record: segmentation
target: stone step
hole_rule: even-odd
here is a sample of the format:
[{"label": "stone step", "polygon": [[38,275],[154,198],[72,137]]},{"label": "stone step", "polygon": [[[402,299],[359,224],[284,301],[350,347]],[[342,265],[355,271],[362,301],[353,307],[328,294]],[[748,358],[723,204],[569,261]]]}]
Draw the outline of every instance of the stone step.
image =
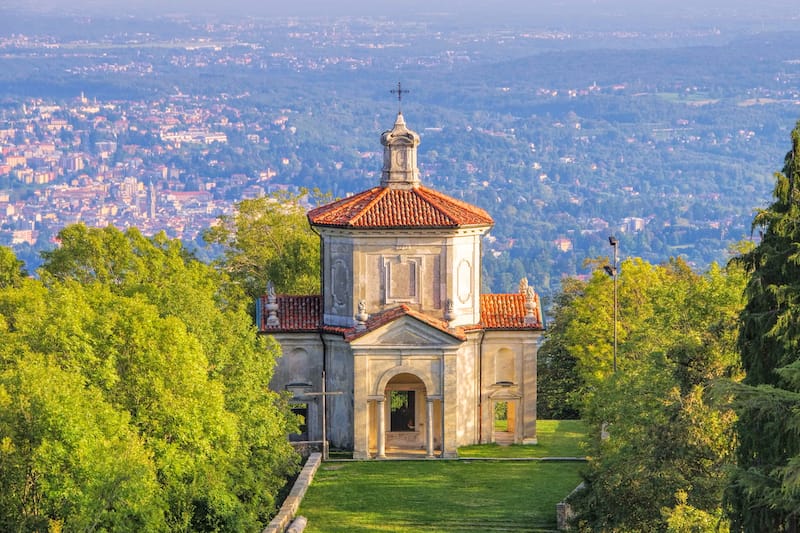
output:
[{"label": "stone step", "polygon": [[[457,532],[461,531],[500,532],[552,533],[557,530],[549,523],[537,523],[521,524],[512,521],[496,520],[471,520],[466,519],[446,519],[439,521],[434,524],[436,528],[444,531]],[[411,531],[416,530],[430,530],[432,523],[427,521],[402,520],[404,521],[394,521],[390,524],[385,524],[390,527],[397,526],[398,530],[407,530]]]}]

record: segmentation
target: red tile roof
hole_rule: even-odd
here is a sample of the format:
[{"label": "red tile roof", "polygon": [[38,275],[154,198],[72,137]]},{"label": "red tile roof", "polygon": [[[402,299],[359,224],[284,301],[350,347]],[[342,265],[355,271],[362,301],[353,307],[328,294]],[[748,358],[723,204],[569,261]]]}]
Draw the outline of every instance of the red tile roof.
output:
[{"label": "red tile roof", "polygon": [[541,330],[543,327],[538,308],[534,310],[535,318],[534,323],[525,324],[525,296],[521,294],[482,294],[481,299],[481,323],[464,327],[450,328],[447,321],[424,314],[405,305],[394,307],[371,315],[365,324],[365,329],[323,326],[322,298],[318,295],[306,296],[277,296],[279,327],[267,327],[268,312],[264,309],[268,299],[263,295],[258,301],[259,331],[272,333],[287,332],[315,332],[322,331],[341,334],[346,340],[350,341],[393,321],[403,316],[409,316],[461,340],[465,339],[465,332],[483,329],[492,330]]},{"label": "red tile roof", "polygon": [[423,186],[418,186],[408,190],[383,187],[376,187],[347,198],[336,201],[309,211],[308,218],[312,225],[354,228],[450,228],[468,226],[493,225],[493,220],[486,211]]},{"label": "red tile roof", "polygon": [[530,324],[525,324],[525,295],[520,293],[513,294],[481,294],[481,324],[486,329],[543,329],[539,308],[534,309],[534,321]]},{"label": "red tile roof", "polygon": [[393,321],[403,316],[410,316],[428,325],[446,333],[462,341],[466,340],[463,328],[450,328],[446,321],[434,318],[416,311],[406,305],[402,305],[371,315],[365,324],[365,329],[361,330],[354,328],[350,329],[345,335],[345,340],[350,341]]},{"label": "red tile roof", "polygon": [[263,296],[258,299],[259,311],[259,331],[272,333],[291,332],[313,332],[322,331],[341,334],[347,341],[352,340],[406,315],[413,317],[431,326],[447,333],[461,340],[465,339],[462,328],[449,329],[446,321],[433,318],[410,308],[406,305],[402,305],[371,315],[365,324],[365,330],[358,330],[354,327],[349,328],[322,326],[322,297],[317,295],[309,296],[287,296],[283,295],[277,297],[278,309],[276,313],[279,320],[279,327],[267,327],[268,313],[265,308],[267,297]]},{"label": "red tile roof", "polygon": [[263,296],[258,300],[260,324],[258,326],[260,331],[280,332],[284,331],[301,332],[313,332],[318,331],[322,323],[322,299],[320,295],[297,296],[279,295],[277,299],[278,309],[276,313],[279,321],[279,327],[267,327],[267,319],[270,314],[266,311],[267,297]]}]

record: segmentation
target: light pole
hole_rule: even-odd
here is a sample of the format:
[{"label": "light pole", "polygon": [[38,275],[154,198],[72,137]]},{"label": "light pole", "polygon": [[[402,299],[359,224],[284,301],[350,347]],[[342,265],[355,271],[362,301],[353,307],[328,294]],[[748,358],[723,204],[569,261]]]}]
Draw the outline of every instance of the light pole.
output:
[{"label": "light pole", "polygon": [[617,335],[618,313],[618,296],[617,289],[618,267],[618,239],[613,236],[609,236],[608,240],[613,249],[613,263],[611,266],[605,265],[604,270],[613,278],[613,372],[616,373],[617,369]]}]

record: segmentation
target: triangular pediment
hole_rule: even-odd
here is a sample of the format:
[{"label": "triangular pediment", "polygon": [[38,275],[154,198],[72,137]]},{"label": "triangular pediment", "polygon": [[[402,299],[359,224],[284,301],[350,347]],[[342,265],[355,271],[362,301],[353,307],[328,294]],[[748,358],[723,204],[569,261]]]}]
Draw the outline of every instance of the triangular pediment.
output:
[{"label": "triangular pediment", "polygon": [[461,344],[461,340],[448,333],[410,316],[406,315],[400,317],[369,332],[350,343],[355,346],[377,346],[390,348],[405,347],[423,348],[429,346],[435,347],[450,346]]}]

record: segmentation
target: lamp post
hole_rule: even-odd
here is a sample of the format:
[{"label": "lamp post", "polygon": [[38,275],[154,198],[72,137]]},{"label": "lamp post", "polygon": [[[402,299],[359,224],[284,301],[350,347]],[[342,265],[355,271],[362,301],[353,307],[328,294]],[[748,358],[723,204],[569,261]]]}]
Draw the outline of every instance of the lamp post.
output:
[{"label": "lamp post", "polygon": [[618,277],[618,239],[613,236],[609,236],[608,240],[613,249],[613,264],[610,266],[607,265],[603,267],[607,274],[611,276],[613,280],[613,372],[616,373],[617,369],[617,341],[618,307],[617,279]]}]

